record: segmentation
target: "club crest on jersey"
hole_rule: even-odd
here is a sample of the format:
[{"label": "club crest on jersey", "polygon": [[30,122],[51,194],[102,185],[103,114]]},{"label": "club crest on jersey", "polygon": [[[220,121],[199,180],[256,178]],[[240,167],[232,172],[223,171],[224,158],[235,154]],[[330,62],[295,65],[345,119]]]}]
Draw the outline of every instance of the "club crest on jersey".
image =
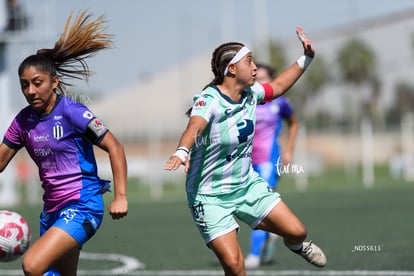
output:
[{"label": "club crest on jersey", "polygon": [[57,140],[61,139],[63,137],[64,131],[63,126],[59,123],[61,122],[57,122],[53,128],[53,137]]}]

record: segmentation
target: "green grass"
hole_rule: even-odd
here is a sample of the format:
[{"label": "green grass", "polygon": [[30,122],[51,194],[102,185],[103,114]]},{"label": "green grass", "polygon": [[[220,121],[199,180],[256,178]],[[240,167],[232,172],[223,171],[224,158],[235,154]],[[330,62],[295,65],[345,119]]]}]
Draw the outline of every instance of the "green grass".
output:
[{"label": "green grass", "polygon": [[[380,187],[368,190],[355,188],[351,189],[345,188],[340,189],[312,190],[303,194],[291,193],[284,196],[285,201],[302,220],[308,229],[308,236],[316,242],[323,248],[329,259],[328,268],[343,270],[354,269],[382,269],[386,270],[399,269],[414,269],[414,266],[407,256],[413,256],[411,249],[413,244],[412,234],[414,230],[411,205],[414,187],[400,186],[390,187]],[[369,252],[352,252],[359,245],[367,245],[379,247],[379,251]],[[283,260],[282,253],[280,259],[281,267],[297,267],[291,262],[291,258]]]},{"label": "green grass", "polygon": [[[367,189],[363,187],[358,172],[350,176],[345,175],[340,168],[331,170],[323,175],[311,177],[307,191],[300,192],[295,189],[294,178],[288,177],[283,179],[279,188],[282,198],[304,223],[308,230],[308,237],[323,248],[328,258],[327,270],[414,270],[413,258],[414,234],[413,206],[414,184],[389,178],[384,168],[377,168],[376,182],[373,188]],[[166,186],[163,200],[155,201],[150,199],[148,187],[136,181],[130,181],[130,208],[128,216],[124,220],[113,221],[107,214],[100,230],[84,247],[84,252],[112,253],[132,256],[145,264],[147,270],[168,270],[221,269],[215,256],[204,244],[192,221],[185,199],[184,184],[170,183]],[[288,250],[279,242],[277,246],[276,263],[262,267],[263,270],[312,270],[316,269]],[[17,210],[29,220],[35,240],[38,235],[38,214],[41,207],[20,206]],[[116,265],[111,262],[80,261],[79,269],[110,269]],[[250,229],[241,223],[240,241],[243,251],[247,253]],[[0,269],[19,268],[20,262],[0,264]],[[375,251],[354,251],[357,246],[375,246]],[[108,195],[105,200],[108,204],[112,195]]]}]

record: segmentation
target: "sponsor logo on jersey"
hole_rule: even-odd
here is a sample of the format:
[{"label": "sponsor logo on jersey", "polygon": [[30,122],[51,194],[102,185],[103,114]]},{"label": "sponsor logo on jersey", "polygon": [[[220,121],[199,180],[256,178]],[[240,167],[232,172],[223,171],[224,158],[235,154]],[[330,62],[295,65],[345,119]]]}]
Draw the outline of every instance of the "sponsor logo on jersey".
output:
[{"label": "sponsor logo on jersey", "polygon": [[92,122],[92,126],[96,129],[100,129],[104,127],[103,123],[97,119],[94,119]]},{"label": "sponsor logo on jersey", "polygon": [[52,149],[50,148],[35,148],[34,147],[33,152],[36,157],[46,157],[50,155],[53,155],[54,153]]},{"label": "sponsor logo on jersey", "polygon": [[36,121],[33,113],[31,113],[27,119],[27,122],[35,122]]},{"label": "sponsor logo on jersey", "polygon": [[89,129],[93,131],[94,134],[95,132],[96,137],[99,137],[105,133],[107,129],[103,123],[103,122],[96,118],[94,118],[94,119],[90,121],[88,125]]},{"label": "sponsor logo on jersey", "polygon": [[91,119],[95,116],[91,113],[93,112],[91,112],[87,110],[87,111],[84,112],[82,116],[87,119]]},{"label": "sponsor logo on jersey", "polygon": [[46,169],[55,169],[57,167],[56,162],[52,161],[45,161],[41,163],[41,168]]},{"label": "sponsor logo on jersey", "polygon": [[198,99],[195,103],[195,107],[201,107],[206,106],[206,101],[203,99]]},{"label": "sponsor logo on jersey", "polygon": [[47,135],[34,135],[33,140],[36,142],[45,142],[49,141],[49,134],[45,134]]}]

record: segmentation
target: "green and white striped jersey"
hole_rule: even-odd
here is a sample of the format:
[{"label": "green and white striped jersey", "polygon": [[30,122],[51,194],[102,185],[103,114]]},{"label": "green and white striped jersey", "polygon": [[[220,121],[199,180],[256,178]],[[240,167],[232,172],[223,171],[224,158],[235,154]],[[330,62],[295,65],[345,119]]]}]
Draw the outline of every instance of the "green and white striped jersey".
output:
[{"label": "green and white striped jersey", "polygon": [[194,97],[194,101],[191,116],[202,116],[208,123],[205,129],[201,135],[197,137],[191,151],[190,162],[190,168],[187,175],[186,186],[187,192],[196,192],[202,194],[216,194],[229,193],[247,184],[250,176],[254,172],[251,165],[252,144],[253,140],[255,124],[255,112],[257,103],[263,102],[266,94],[271,87],[262,85],[256,82],[253,86],[245,90],[239,102],[234,102],[227,96],[221,93],[215,85],[207,88],[200,94]]}]

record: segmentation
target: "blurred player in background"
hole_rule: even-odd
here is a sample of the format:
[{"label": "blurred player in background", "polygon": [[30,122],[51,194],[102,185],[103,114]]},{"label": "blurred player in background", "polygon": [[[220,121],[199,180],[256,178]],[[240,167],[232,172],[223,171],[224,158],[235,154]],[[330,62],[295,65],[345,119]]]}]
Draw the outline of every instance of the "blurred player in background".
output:
[{"label": "blurred player in background", "polygon": [[[272,189],[276,190],[278,185],[279,177],[277,167],[289,164],[292,160],[294,147],[299,125],[298,120],[295,114],[292,106],[286,97],[281,96],[268,103],[256,106],[256,125],[253,143],[252,158],[253,169],[267,182]],[[245,260],[245,264],[246,268],[251,269],[258,268],[261,262],[266,263],[270,262],[275,249],[275,243],[278,235],[261,230],[253,230],[251,234],[249,253]],[[257,65],[256,81],[262,84],[271,82],[274,77],[274,71],[270,66],[262,64]],[[279,138],[284,120],[287,124],[288,128],[288,134],[286,146],[282,155],[279,144]]]},{"label": "blurred player in background", "polygon": [[189,111],[190,117],[187,127],[181,136],[177,150],[168,160],[165,166],[165,170],[177,170],[182,164],[187,173],[186,184],[188,204],[194,220],[207,246],[213,250],[227,275],[246,276],[244,258],[238,241],[237,232],[239,228],[234,216],[256,229],[260,229],[281,235],[287,247],[304,258],[315,266],[322,267],[326,265],[326,257],[320,248],[313,243],[305,241],[307,233],[304,225],[281,199],[279,194],[268,186],[265,180],[253,170],[251,160],[256,108],[256,104],[270,101],[282,95],[296,82],[310,64],[315,53],[310,41],[299,26],[296,31],[302,43],[304,54],[297,61],[268,84],[261,84],[255,80],[257,67],[253,61],[252,52],[244,45],[237,42],[224,43],[215,49],[212,55],[211,66],[214,78],[194,100],[194,104]]},{"label": "blurred player in background", "polygon": [[22,263],[24,274],[33,276],[52,275],[72,276],[76,275],[81,246],[94,235],[101,224],[104,213],[103,193],[109,190],[109,181],[99,179],[93,148],[94,144],[108,153],[112,168],[114,184],[114,198],[107,209],[113,219],[119,219],[127,215],[128,205],[126,194],[127,178],[127,165],[123,147],[99,119],[85,106],[64,95],[65,79],[75,78],[87,80],[90,73],[85,59],[101,50],[111,47],[111,36],[105,33],[103,17],[94,18],[84,10],[78,16],[70,28],[71,15],[67,20],[64,32],[56,43],[53,49],[42,49],[23,60],[18,69],[21,90],[29,105],[18,113],[7,130],[0,148],[0,171],[3,171],[18,150],[24,147],[37,165],[44,192],[43,199],[44,203],[40,219],[40,237],[28,250],[24,256]]}]

